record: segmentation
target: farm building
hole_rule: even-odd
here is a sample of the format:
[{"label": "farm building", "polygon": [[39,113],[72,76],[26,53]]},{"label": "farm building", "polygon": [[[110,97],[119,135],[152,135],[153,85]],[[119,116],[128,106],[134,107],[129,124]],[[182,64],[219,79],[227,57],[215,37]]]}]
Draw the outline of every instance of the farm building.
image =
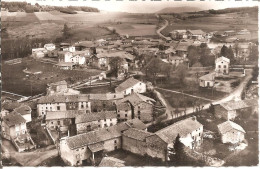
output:
[{"label": "farm building", "polygon": [[249,99],[251,100],[246,100],[234,101],[234,100],[224,103],[213,106],[215,107],[215,116],[219,118],[223,118],[227,120],[233,120],[238,116],[244,117],[245,118],[250,116],[250,115],[258,113],[258,101],[255,99]]},{"label": "farm building", "polygon": [[56,64],[56,66],[63,70],[72,70],[75,66],[76,64],[69,62],[58,62],[60,63]]},{"label": "farm building", "polygon": [[75,90],[71,88],[68,88],[68,85],[66,81],[64,79],[63,81],[55,82],[56,83],[47,84],[48,88],[47,86],[47,95],[73,95],[80,94],[80,91]]},{"label": "farm building", "polygon": [[202,87],[213,87],[215,82],[215,75],[214,73],[210,73],[208,74],[207,74],[203,76],[202,75],[199,79],[199,86]]},{"label": "farm building", "polygon": [[118,124],[117,123],[116,112],[114,111],[101,111],[103,112],[91,113],[87,113],[76,116],[75,121],[77,132],[77,134],[85,133],[91,131],[101,128],[104,128]]},{"label": "farm building", "polygon": [[237,143],[242,142],[245,138],[244,134],[246,133],[244,129],[239,125],[231,121],[227,121],[223,123],[222,123],[217,126],[218,128],[219,134],[221,135],[221,139],[222,143]]},{"label": "farm building", "polygon": [[230,59],[227,58],[223,56],[218,58],[215,60],[215,71],[217,75],[220,75],[229,74]]},{"label": "farm building", "polygon": [[128,95],[134,92],[137,93],[145,93],[146,91],[146,84],[138,80],[131,77],[131,78],[128,79],[115,88],[115,92],[118,93],[123,93],[124,95]]},{"label": "farm building", "polygon": [[55,44],[49,43],[51,44],[45,44],[44,47],[47,51],[50,51],[55,50],[56,46],[55,48]]},{"label": "farm building", "polygon": [[181,39],[187,39],[188,38],[187,34],[187,30],[174,30],[170,32],[170,37],[173,39],[178,39],[176,40]]},{"label": "farm building", "polygon": [[206,33],[201,30],[187,30],[187,34],[189,39],[195,39],[199,40],[203,38]]}]

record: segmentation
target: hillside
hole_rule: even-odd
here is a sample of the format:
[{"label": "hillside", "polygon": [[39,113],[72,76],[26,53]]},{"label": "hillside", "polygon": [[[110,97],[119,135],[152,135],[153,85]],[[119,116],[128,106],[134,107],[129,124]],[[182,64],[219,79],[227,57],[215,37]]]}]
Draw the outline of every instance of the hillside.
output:
[{"label": "hillside", "polygon": [[177,13],[190,12],[195,12],[203,10],[201,8],[193,7],[184,6],[182,7],[170,7],[162,9],[161,10],[156,12],[156,13],[163,14]]}]

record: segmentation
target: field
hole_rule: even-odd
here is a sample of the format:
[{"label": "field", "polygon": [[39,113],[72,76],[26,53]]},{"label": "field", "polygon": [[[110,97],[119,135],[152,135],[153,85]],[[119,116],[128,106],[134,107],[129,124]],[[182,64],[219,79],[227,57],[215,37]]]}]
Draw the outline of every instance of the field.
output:
[{"label": "field", "polygon": [[[10,65],[2,64],[2,90],[26,96],[34,95],[42,93],[46,91],[46,85],[49,83],[55,82],[63,80],[67,80],[69,83],[83,80],[89,78],[90,76],[99,74],[101,72],[98,70],[89,69],[87,70],[61,70],[55,67],[51,64],[43,63],[36,60],[32,60],[32,58],[23,58],[22,63],[14,65]],[[30,75],[27,78],[26,75],[23,71],[26,67],[32,71],[42,71],[42,74],[34,75]]]},{"label": "field", "polygon": [[245,29],[255,32],[258,30],[258,19],[253,17],[239,17],[237,13],[229,13],[231,14],[212,15],[214,16],[206,17],[201,17],[183,20],[180,20],[168,15],[164,15],[163,18],[165,18],[170,21],[169,25],[162,31],[162,34],[168,36],[171,31],[175,29],[200,29],[207,32],[220,31],[228,30]]},{"label": "field", "polygon": [[118,34],[119,33],[121,35],[138,36],[151,36],[156,35],[156,25],[139,24],[130,24],[122,23],[124,24],[115,25],[111,25],[113,26],[108,28],[112,29],[114,28]]}]

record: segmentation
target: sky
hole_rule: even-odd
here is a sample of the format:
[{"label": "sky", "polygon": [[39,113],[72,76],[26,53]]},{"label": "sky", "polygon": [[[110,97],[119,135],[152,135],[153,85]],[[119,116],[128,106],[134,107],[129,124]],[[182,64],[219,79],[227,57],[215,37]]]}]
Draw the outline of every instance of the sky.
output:
[{"label": "sky", "polygon": [[178,7],[189,6],[201,8],[202,10],[211,9],[220,9],[236,7],[256,6],[260,3],[258,1],[248,0],[243,0],[239,1],[233,0],[217,0],[219,1],[213,0],[203,0],[205,1],[197,0],[192,1],[186,0],[177,1],[175,0],[163,0],[159,1],[153,0],[135,0],[137,1],[124,0],[120,1],[116,0],[98,0],[100,1],[94,0],[4,0],[7,1],[25,1],[34,5],[36,2],[41,5],[67,6],[71,5],[74,6],[84,6],[95,7],[99,9],[99,10],[119,12],[145,13],[150,13],[155,12],[167,7]]}]

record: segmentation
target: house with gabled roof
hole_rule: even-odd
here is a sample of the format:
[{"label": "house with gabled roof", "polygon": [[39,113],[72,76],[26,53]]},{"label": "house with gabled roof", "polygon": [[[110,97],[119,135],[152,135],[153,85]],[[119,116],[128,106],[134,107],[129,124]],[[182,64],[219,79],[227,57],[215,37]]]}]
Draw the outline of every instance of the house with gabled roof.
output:
[{"label": "house with gabled roof", "polygon": [[242,142],[245,138],[245,136],[244,136],[246,132],[245,131],[241,126],[231,121],[227,121],[222,123],[217,126],[218,128],[219,134],[221,135],[221,139],[222,143],[237,143]]},{"label": "house with gabled roof", "polygon": [[146,85],[145,83],[133,78],[132,76],[131,78],[130,78],[126,80],[122,83],[118,85],[115,89],[115,92],[118,93],[123,93],[124,95],[128,95],[134,92],[137,93],[145,93],[146,91]]},{"label": "house with gabled roof", "polygon": [[101,128],[104,128],[118,124],[117,123],[117,116],[115,111],[101,111],[103,112],[91,113],[87,113],[76,116],[75,121],[77,132],[77,134],[79,134],[87,132]]},{"label": "house with gabled roof", "polygon": [[187,34],[187,30],[174,30],[169,33],[171,38],[174,39],[187,39],[188,38]]},{"label": "house with gabled roof", "polygon": [[215,60],[215,71],[217,75],[222,75],[229,74],[230,61],[231,60],[223,56],[220,57]]},{"label": "house with gabled roof", "polygon": [[10,140],[14,145],[18,151],[19,152],[21,152],[27,149],[30,149],[35,148],[35,145],[30,135],[27,130],[26,124],[26,120],[24,119],[20,113],[14,112],[12,112],[7,115],[3,117],[2,124],[1,123],[2,134],[3,138]]},{"label": "house with gabled roof", "polygon": [[99,130],[91,131],[86,133],[80,134],[70,137],[62,138],[59,145],[60,149],[60,155],[64,162],[71,166],[77,166],[81,165],[85,161],[92,162],[92,164],[95,164],[96,159],[102,157],[102,153],[105,151],[109,152],[117,149],[122,148],[122,133],[130,128],[133,128],[141,126],[140,130],[143,128],[142,125],[134,125],[138,123],[129,124],[128,122],[123,122],[110,127],[98,129]]},{"label": "house with gabled roof", "polygon": [[154,133],[156,134],[165,141],[168,145],[168,147],[173,147],[173,144],[179,133],[180,136],[180,140],[185,146],[191,148],[189,149],[193,149],[200,146],[203,140],[203,136],[202,138],[203,132],[203,125],[199,122],[197,121],[195,116],[182,120],[177,122],[171,125],[156,132]]},{"label": "house with gabled roof", "polygon": [[[129,107],[125,107],[125,110],[127,110],[127,112],[121,111],[117,111],[118,115],[120,118],[121,119],[130,119],[137,118],[144,122],[149,122],[153,120],[153,113],[154,105],[156,101],[153,99],[138,93],[134,93],[120,100],[115,104],[120,108],[120,106],[128,106]],[[129,109],[131,109],[131,115],[129,118]],[[127,105],[126,104],[126,103],[130,103]]]},{"label": "house with gabled roof", "polygon": [[244,117],[247,116],[247,117],[258,112],[258,100],[256,99],[250,99],[246,100],[239,100],[237,101],[233,100],[223,103],[215,105],[214,104],[215,110],[215,116],[219,118],[222,118],[226,120],[233,120],[238,116]]},{"label": "house with gabled roof", "polygon": [[203,37],[206,33],[201,30],[187,30],[187,35],[189,39],[198,39],[198,40],[203,38]]},{"label": "house with gabled roof", "polygon": [[156,134],[152,133],[142,130],[134,128],[130,128],[123,133],[122,140],[122,149],[126,150],[131,152],[142,156],[147,155],[151,157],[161,159],[162,161],[166,161],[167,147],[167,143]]},{"label": "house with gabled roof", "polygon": [[199,78],[199,86],[204,88],[205,87],[213,87],[215,82],[215,75],[214,73],[211,73],[204,75]]}]

